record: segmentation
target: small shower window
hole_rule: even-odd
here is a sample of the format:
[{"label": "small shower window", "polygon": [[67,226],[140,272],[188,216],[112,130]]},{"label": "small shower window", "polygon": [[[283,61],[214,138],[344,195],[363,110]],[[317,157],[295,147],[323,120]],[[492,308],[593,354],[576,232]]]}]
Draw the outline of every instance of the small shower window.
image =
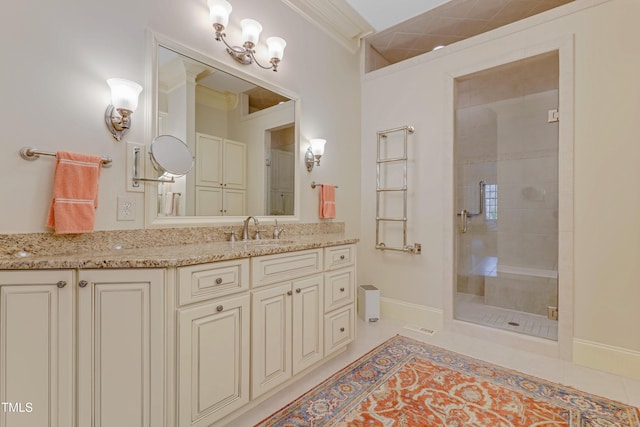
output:
[{"label": "small shower window", "polygon": [[497,221],[498,193],[497,184],[485,184],[485,220]]}]

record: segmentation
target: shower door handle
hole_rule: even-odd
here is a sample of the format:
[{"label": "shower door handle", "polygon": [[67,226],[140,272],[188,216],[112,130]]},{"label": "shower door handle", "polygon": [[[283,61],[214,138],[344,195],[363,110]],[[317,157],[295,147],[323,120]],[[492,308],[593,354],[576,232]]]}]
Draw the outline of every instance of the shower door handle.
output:
[{"label": "shower door handle", "polygon": [[468,213],[466,209],[463,209],[462,211],[457,214],[460,218],[460,229],[461,233],[466,233],[467,231],[468,217]]}]

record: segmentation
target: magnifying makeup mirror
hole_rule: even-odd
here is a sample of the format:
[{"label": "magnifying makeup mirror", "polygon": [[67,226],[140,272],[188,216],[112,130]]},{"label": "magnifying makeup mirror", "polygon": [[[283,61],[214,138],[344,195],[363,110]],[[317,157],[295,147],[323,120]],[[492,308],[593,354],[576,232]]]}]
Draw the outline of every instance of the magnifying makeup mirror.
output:
[{"label": "magnifying makeup mirror", "polygon": [[194,156],[187,144],[175,137],[170,135],[159,135],[151,143],[149,152],[152,165],[158,172],[167,173],[174,175],[185,175],[194,167]]},{"label": "magnifying makeup mirror", "polygon": [[140,181],[167,183],[174,182],[173,176],[183,176],[193,169],[195,158],[192,151],[183,141],[176,137],[171,135],[159,135],[151,142],[149,153],[151,162],[155,170],[166,176],[165,174],[169,174],[172,179],[143,178],[139,177],[140,153],[141,149],[138,148],[134,149],[134,172],[133,183],[134,187],[138,187]]}]

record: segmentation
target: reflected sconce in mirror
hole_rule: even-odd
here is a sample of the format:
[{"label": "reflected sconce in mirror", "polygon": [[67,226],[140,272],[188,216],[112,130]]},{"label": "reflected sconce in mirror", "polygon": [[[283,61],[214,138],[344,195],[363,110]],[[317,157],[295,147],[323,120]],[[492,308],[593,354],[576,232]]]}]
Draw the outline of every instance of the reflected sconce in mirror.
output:
[{"label": "reflected sconce in mirror", "polygon": [[241,20],[243,46],[232,46],[227,43],[226,39],[226,35],[223,31],[228,24],[230,14],[232,10],[232,6],[225,0],[208,0],[208,6],[210,10],[210,17],[215,33],[215,37],[216,41],[222,41],[227,47],[227,52],[238,62],[244,65],[248,65],[254,63],[264,69],[272,69],[277,72],[278,64],[282,59],[286,44],[285,40],[279,37],[271,37],[266,40],[271,66],[264,66],[257,61],[254,48],[258,42],[262,27],[260,23],[252,19],[245,19]]},{"label": "reflected sconce in mirror", "polygon": [[324,153],[324,147],[326,143],[326,139],[315,138],[310,140],[310,144],[305,154],[305,164],[309,173],[312,171],[315,165],[320,166],[320,159]]},{"label": "reflected sconce in mirror", "polygon": [[111,103],[107,108],[105,112],[105,120],[107,127],[116,141],[120,141],[130,128],[131,122],[131,114],[136,110],[138,103],[138,97],[142,90],[142,86],[135,82],[119,78],[110,78],[107,82],[111,90]]}]

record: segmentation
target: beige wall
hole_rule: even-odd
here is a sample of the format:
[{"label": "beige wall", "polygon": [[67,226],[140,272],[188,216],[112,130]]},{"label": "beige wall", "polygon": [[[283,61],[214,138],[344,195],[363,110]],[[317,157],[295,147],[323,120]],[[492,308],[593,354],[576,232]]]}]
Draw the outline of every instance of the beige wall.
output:
[{"label": "beige wall", "polygon": [[[560,120],[574,120],[574,168],[560,169],[560,174],[572,174],[574,182],[574,217],[567,222],[574,225],[573,233],[561,227],[560,233],[566,244],[561,257],[572,256],[574,305],[572,341],[574,359],[585,364],[640,378],[640,334],[632,332],[631,325],[639,324],[640,278],[640,192],[637,185],[640,179],[637,119],[640,115],[640,58],[637,47],[640,31],[635,19],[640,15],[640,3],[636,0],[614,0],[603,2],[585,0],[562,8],[577,11],[566,16],[550,13],[516,25],[517,31],[504,29],[474,39],[365,75],[363,81],[362,238],[359,255],[359,282],[377,285],[384,296],[401,305],[447,316],[445,302],[452,287],[442,279],[451,276],[445,269],[453,255],[442,251],[452,239],[444,224],[450,224],[453,208],[442,204],[451,199],[452,178],[447,171],[452,171],[451,123],[447,85],[451,75],[462,75],[465,70],[483,66],[490,67],[497,61],[507,62],[524,57],[538,45],[569,37],[574,39],[574,76],[560,76],[561,80],[573,77],[575,94],[574,119],[569,114]],[[375,131],[406,124],[415,125],[413,141],[415,201],[411,216],[414,226],[410,240],[423,243],[423,255],[386,254],[373,250],[372,232],[375,228],[375,153],[370,150],[375,140]],[[593,6],[582,10],[576,8],[585,5]]]},{"label": "beige wall", "polygon": [[[2,171],[0,233],[36,232],[45,231],[44,223],[52,191],[51,184],[55,161],[50,157],[27,163],[18,156],[20,148],[29,144],[48,151],[64,150],[93,153],[114,158],[113,167],[102,170],[96,230],[143,228],[143,194],[125,192],[125,143],[114,141],[105,128],[103,114],[111,96],[105,79],[112,77],[124,77],[145,85],[146,29],[151,30],[222,62],[299,95],[301,99],[300,135],[301,139],[300,163],[309,138],[322,137],[328,140],[325,157],[321,166],[309,174],[301,166],[301,220],[317,221],[317,192],[309,188],[311,180],[339,184],[337,220],[344,220],[352,233],[359,231],[359,165],[360,115],[359,57],[348,52],[332,38],[302,18],[278,0],[246,0],[234,2],[228,33],[232,42],[239,43],[239,19],[253,17],[264,25],[263,38],[279,34],[289,42],[278,73],[235,64],[220,43],[215,43],[205,0],[179,2],[166,0],[114,1],[107,4],[62,0],[34,5],[27,2],[13,2],[0,16],[3,66],[0,72],[0,116],[3,132],[0,148],[0,167]],[[145,97],[150,88],[145,87],[126,140],[149,143],[144,129],[150,112],[146,110]],[[116,197],[125,193],[134,197],[137,207],[136,221],[116,222]],[[267,50],[262,44],[258,52]]]}]

